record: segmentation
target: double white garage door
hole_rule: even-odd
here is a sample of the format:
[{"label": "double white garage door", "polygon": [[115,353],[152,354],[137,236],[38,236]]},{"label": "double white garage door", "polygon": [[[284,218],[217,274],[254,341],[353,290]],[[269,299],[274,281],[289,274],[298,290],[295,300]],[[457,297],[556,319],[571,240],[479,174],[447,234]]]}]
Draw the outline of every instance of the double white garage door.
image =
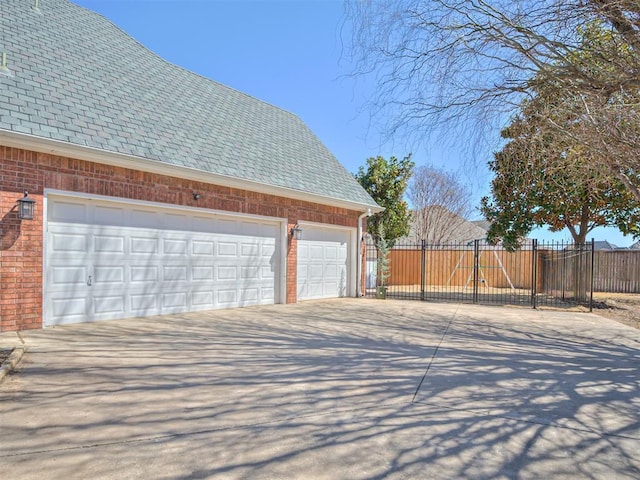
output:
[{"label": "double white garage door", "polygon": [[106,202],[49,197],[45,269],[45,325],[71,323],[273,303],[280,301],[280,223],[212,215],[197,215],[190,212]]},{"label": "double white garage door", "polygon": [[[275,303],[284,301],[282,240],[284,232],[281,221],[213,214],[103,200],[50,195],[48,201],[45,250],[44,321],[46,326],[63,324]],[[305,225],[302,240],[298,241],[298,300],[346,296],[352,292],[348,282],[355,276],[349,269],[351,231]]]}]

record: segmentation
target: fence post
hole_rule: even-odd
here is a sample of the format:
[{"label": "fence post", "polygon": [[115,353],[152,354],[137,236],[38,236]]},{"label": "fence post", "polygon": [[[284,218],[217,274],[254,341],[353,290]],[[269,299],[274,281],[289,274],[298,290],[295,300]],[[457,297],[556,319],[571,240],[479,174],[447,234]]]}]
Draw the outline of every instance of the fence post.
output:
[{"label": "fence post", "polygon": [[473,278],[473,302],[474,304],[478,303],[478,292],[479,270],[479,240],[474,240],[474,255]]},{"label": "fence post", "polygon": [[595,257],[595,242],[593,237],[591,240],[591,272],[590,293],[589,308],[589,312],[593,312],[593,299],[594,281],[595,273],[594,275]]},{"label": "fence post", "polygon": [[567,259],[567,253],[565,244],[562,241],[562,258],[563,262],[562,277],[562,295],[561,297],[563,301],[565,301],[566,295],[567,269],[566,267]]},{"label": "fence post", "polygon": [[423,239],[421,242],[421,300],[425,301],[425,285],[426,263],[426,240]]},{"label": "fence post", "polygon": [[537,240],[533,238],[532,243],[532,275],[531,298],[532,308],[536,310],[537,304],[537,274],[538,276],[537,267]]}]

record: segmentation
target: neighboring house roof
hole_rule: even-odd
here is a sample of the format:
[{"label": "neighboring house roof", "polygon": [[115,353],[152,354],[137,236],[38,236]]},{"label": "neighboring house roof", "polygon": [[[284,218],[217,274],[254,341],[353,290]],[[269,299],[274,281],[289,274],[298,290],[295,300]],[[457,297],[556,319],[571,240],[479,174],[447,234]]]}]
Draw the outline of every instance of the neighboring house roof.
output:
[{"label": "neighboring house roof", "polygon": [[636,241],[636,242],[632,244],[629,248],[629,249],[634,250],[640,250],[640,241]]},{"label": "neighboring house roof", "polygon": [[[268,185],[283,192],[309,194],[322,203],[380,210],[375,202],[297,116],[233,89],[169,63],[153,53],[101,16],[65,0],[39,0],[39,10],[28,0],[1,0],[0,5],[2,40],[0,48],[6,54],[8,71],[0,72],[0,141],[28,138],[35,144],[47,140],[41,151],[63,151],[69,145],[100,153],[109,152],[134,168],[159,165],[214,174],[223,180],[246,182],[250,186]],[[57,144],[61,150],[51,149]]]},{"label": "neighboring house roof", "polygon": [[483,228],[479,221],[469,221],[441,206],[430,206],[428,214],[428,220],[424,227],[427,231],[426,239],[419,233],[422,229],[422,219],[417,211],[412,211],[412,221],[410,225],[410,232],[408,236],[397,240],[396,244],[409,243],[415,243],[424,240],[428,243],[464,243],[471,242],[475,240],[485,240],[487,233],[487,229]]},{"label": "neighboring house roof", "polygon": [[483,220],[473,220],[469,222],[474,225],[483,230],[484,230],[486,237],[486,234],[489,230],[491,223],[487,220],[481,219]]},{"label": "neighboring house roof", "polygon": [[616,250],[620,249],[620,247],[605,240],[603,241],[594,241],[594,249],[595,251],[604,250]]}]

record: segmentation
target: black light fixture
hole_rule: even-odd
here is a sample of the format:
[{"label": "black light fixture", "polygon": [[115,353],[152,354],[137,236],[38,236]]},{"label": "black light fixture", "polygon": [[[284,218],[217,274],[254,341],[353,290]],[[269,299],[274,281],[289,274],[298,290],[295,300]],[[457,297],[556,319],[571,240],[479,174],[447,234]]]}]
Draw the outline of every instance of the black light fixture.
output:
[{"label": "black light fixture", "polygon": [[194,200],[198,200],[200,198],[200,194],[195,192],[193,194],[193,198]]},{"label": "black light fixture", "polygon": [[302,237],[302,229],[297,223],[291,230],[291,236],[296,240],[300,240]]},{"label": "black light fixture", "polygon": [[28,197],[28,193],[26,190],[24,193],[24,197],[18,200],[18,215],[19,219],[24,220],[32,220],[34,217],[34,213],[36,201],[33,199]]}]

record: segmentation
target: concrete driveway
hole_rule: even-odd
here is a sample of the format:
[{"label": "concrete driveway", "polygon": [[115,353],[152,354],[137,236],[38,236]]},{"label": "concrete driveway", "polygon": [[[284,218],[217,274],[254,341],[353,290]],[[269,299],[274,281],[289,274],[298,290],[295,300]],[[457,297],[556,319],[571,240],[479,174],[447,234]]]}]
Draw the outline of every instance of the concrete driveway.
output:
[{"label": "concrete driveway", "polygon": [[[212,478],[390,479],[403,478],[429,479],[640,478],[640,332],[596,315],[508,308],[434,304],[414,302],[345,299],[88,324],[20,333],[28,349],[17,371],[0,384],[0,471],[6,479],[189,479]],[[14,334],[1,334],[3,344],[21,340]]]}]

